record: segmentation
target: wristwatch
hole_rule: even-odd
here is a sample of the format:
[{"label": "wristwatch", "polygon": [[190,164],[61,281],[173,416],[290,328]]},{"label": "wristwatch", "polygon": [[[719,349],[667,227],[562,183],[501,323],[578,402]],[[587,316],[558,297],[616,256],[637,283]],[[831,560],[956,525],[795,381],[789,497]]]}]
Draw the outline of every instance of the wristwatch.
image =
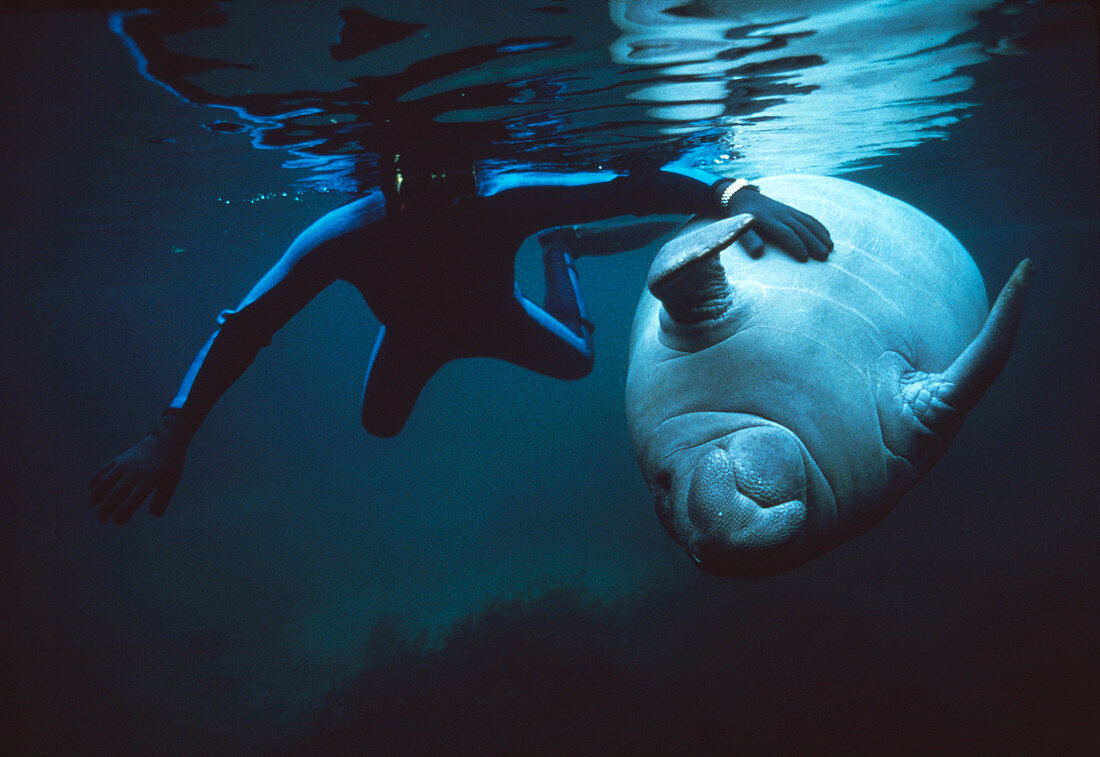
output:
[{"label": "wristwatch", "polygon": [[736,194],[743,189],[750,189],[755,191],[759,191],[759,187],[742,178],[739,178],[734,180],[725,187],[721,193],[719,199],[719,204],[723,210],[729,210],[729,206]]}]

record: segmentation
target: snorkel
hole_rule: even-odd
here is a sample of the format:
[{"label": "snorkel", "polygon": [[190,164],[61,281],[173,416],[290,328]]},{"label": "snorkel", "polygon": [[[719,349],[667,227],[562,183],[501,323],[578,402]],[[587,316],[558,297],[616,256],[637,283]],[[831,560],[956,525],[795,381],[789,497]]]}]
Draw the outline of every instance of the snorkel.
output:
[{"label": "snorkel", "polygon": [[380,185],[388,203],[401,210],[424,207],[430,208],[452,203],[462,198],[477,195],[478,184],[473,163],[442,168],[417,158],[412,158],[405,154],[395,152],[383,157],[380,173]]}]

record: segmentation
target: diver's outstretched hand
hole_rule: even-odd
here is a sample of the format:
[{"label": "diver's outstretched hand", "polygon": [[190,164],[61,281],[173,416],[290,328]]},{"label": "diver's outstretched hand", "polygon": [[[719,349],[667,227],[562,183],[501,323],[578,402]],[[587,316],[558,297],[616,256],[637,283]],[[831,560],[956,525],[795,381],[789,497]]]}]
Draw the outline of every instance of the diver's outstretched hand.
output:
[{"label": "diver's outstretched hand", "polygon": [[750,188],[745,188],[735,193],[729,204],[728,211],[730,216],[750,212],[755,218],[754,226],[741,237],[740,241],[750,256],[756,258],[763,255],[765,240],[781,248],[797,260],[805,261],[811,258],[825,260],[834,246],[828,231],[818,220],[811,216]]},{"label": "diver's outstretched hand", "polygon": [[164,415],[150,434],[100,469],[90,482],[89,505],[100,508],[95,516],[101,521],[112,519],[118,524],[127,522],[151,493],[151,514],[157,517],[163,515],[181,477],[187,449],[195,427],[188,421],[178,416]]}]

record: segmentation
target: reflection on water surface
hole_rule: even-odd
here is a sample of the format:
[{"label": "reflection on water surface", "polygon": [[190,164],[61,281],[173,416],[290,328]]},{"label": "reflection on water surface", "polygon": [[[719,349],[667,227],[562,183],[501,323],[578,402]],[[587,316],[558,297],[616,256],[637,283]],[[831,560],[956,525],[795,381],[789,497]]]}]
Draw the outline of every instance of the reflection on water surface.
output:
[{"label": "reflection on water surface", "polygon": [[874,164],[877,159],[926,140],[940,138],[975,105],[965,97],[971,82],[965,70],[995,55],[1021,51],[1015,42],[1026,34],[1027,12],[1019,5],[976,0],[944,2],[836,1],[772,3],[741,1],[612,0],[608,3],[554,2],[490,2],[471,5],[442,2],[367,2],[350,9],[344,2],[278,3],[243,0],[117,13],[111,27],[126,40],[143,73],[192,103],[233,108],[235,117],[211,116],[211,129],[229,132],[248,128],[257,147],[285,149],[294,156],[287,166],[312,169],[307,183],[318,189],[355,190],[374,183],[379,152],[413,150],[449,160],[475,160],[487,171],[538,169],[585,170],[685,159],[719,173],[753,175],[794,171],[834,174]]}]

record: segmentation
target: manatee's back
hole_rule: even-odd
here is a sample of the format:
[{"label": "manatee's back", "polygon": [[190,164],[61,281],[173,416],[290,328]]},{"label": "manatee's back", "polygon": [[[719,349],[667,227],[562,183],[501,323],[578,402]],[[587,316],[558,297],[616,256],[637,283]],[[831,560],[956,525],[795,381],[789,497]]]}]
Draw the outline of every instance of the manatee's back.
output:
[{"label": "manatee's back", "polygon": [[837,246],[825,265],[812,262],[801,264],[772,249],[763,260],[751,261],[739,250],[730,250],[722,256],[731,280],[744,279],[772,285],[800,288],[836,299],[838,309],[873,324],[873,331],[896,344],[920,371],[942,371],[965,347],[981,327],[987,312],[987,298],[980,274],[970,255],[944,227],[912,206],[864,186],[836,178],[794,174],[760,179],[761,192],[815,217],[828,228]]}]

